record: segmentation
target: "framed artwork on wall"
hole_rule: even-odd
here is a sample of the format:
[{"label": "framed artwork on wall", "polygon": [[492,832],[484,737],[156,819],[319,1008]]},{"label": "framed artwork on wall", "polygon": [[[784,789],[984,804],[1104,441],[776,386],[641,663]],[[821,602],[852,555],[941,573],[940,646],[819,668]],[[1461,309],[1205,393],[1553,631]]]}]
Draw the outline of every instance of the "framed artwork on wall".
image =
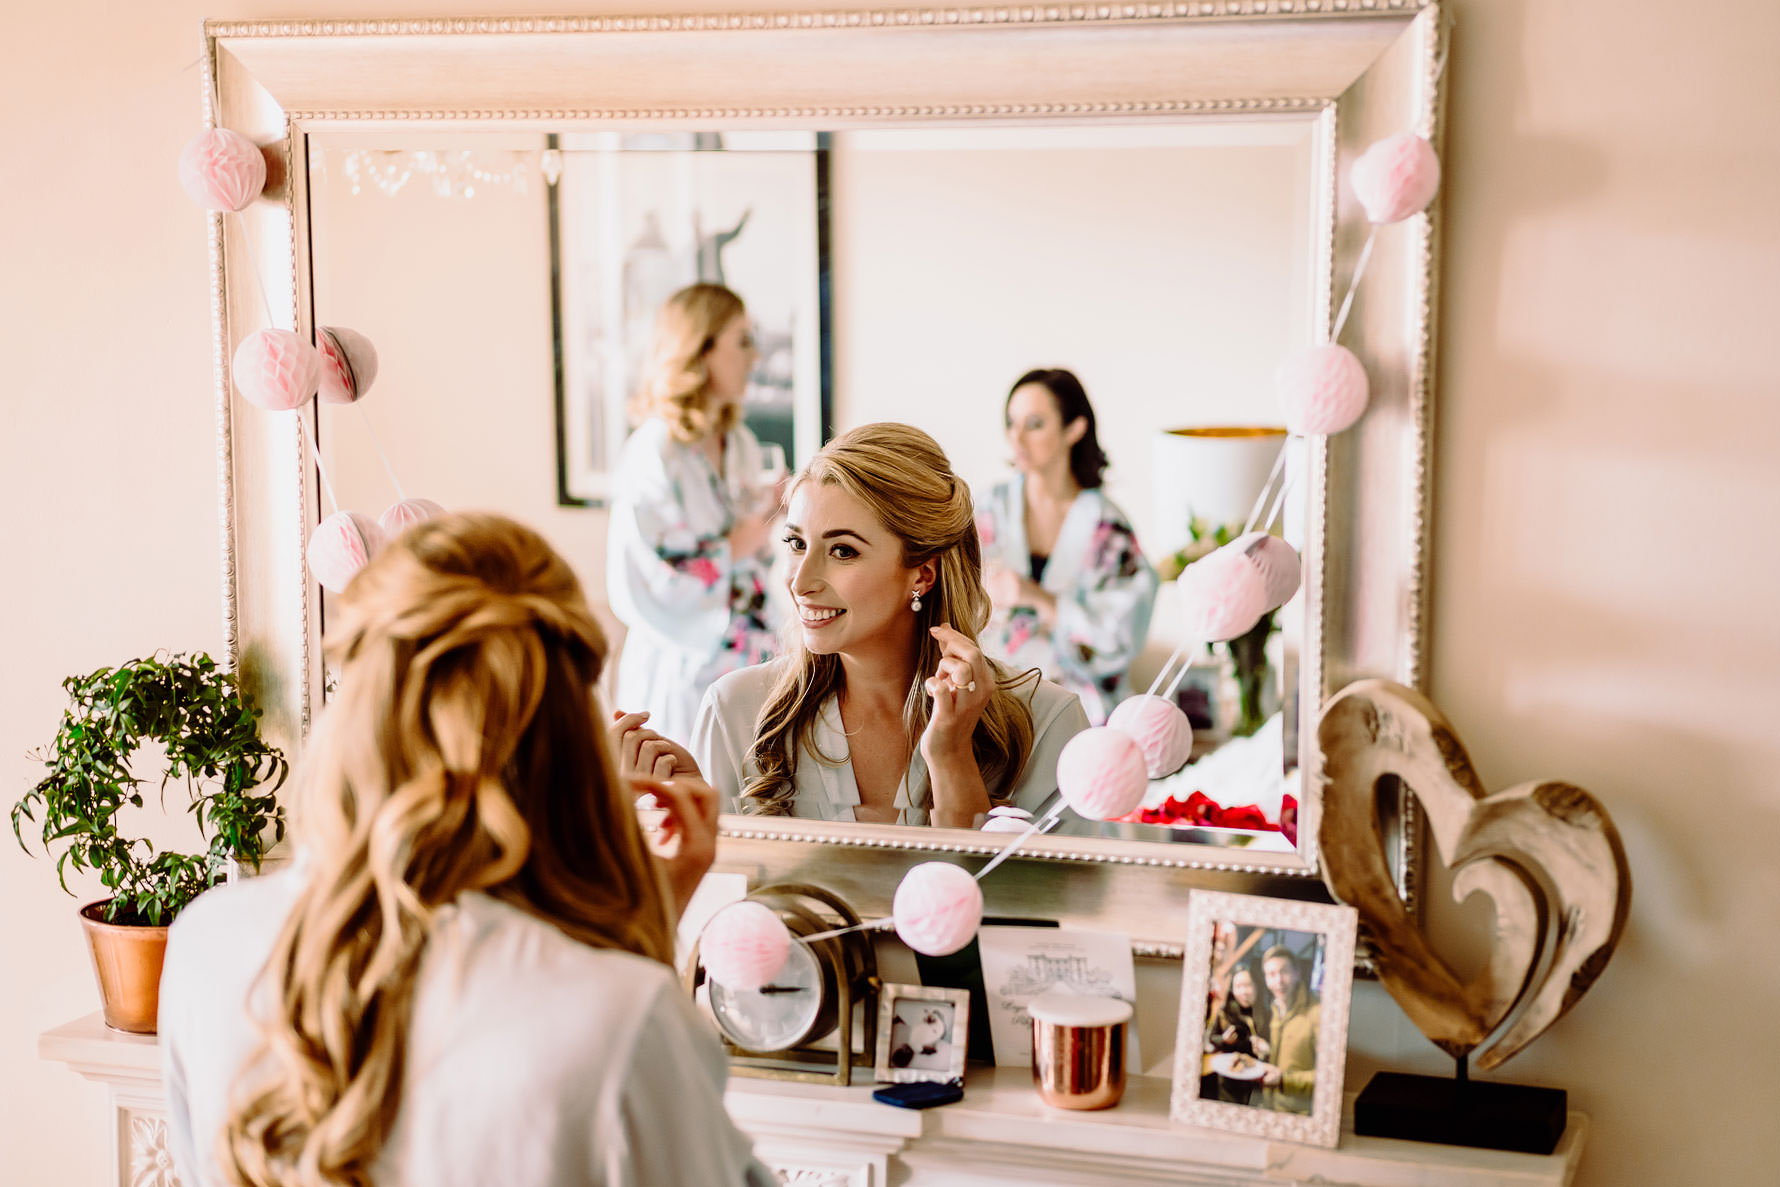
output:
[{"label": "framed artwork on wall", "polygon": [[1357,916],[1351,907],[1196,890],[1190,897],[1170,1117],[1177,1122],[1329,1147],[1338,1144]]},{"label": "framed artwork on wall", "polygon": [[545,172],[548,188],[555,368],[557,492],[560,506],[600,506],[610,497],[610,474],[631,424],[629,406],[641,379],[657,311],[675,291],[698,282],[724,284],[747,304],[760,355],[744,403],[744,420],[763,444],[778,444],[793,468],[808,460],[830,434],[826,135],[806,132],[551,135],[546,141]]}]

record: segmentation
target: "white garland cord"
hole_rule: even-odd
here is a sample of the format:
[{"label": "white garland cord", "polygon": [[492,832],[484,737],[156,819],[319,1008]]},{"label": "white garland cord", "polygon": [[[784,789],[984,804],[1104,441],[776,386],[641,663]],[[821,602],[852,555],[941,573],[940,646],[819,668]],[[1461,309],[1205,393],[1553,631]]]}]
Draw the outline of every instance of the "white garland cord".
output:
[{"label": "white garland cord", "polygon": [[1245,535],[1254,530],[1257,520],[1260,515],[1268,492],[1280,477],[1285,463],[1287,449],[1290,439],[1289,435],[1282,444],[1267,478],[1261,488],[1240,535]]},{"label": "white garland cord", "polygon": [[300,434],[304,445],[310,444],[310,434],[313,433],[313,448],[316,468],[333,513],[338,514],[341,509],[322,459],[322,451],[319,438],[319,418],[309,422],[300,409],[296,411],[300,424],[310,431]]},{"label": "white garland cord", "polygon": [[[1046,831],[1060,820],[1062,814],[1068,803],[1060,799],[1043,817],[1034,819],[1030,826],[1006,845],[972,877],[979,882],[1006,860],[1030,837],[1039,832]],[[886,917],[850,926],[822,932],[802,938],[805,944],[858,931],[879,930],[894,924],[893,917]]]},{"label": "white garland cord", "polygon": [[1163,699],[1172,703],[1187,673],[1193,664],[1195,656],[1199,653],[1202,644],[1196,640],[1187,640],[1183,647],[1186,652],[1185,657],[1179,669],[1163,694]]},{"label": "white garland cord", "polygon": [[385,471],[396,491],[398,502],[406,501],[405,492],[373,428],[361,401],[355,400],[355,406],[358,410],[362,422],[370,438]]},{"label": "white garland cord", "polygon": [[[244,218],[240,211],[235,212],[250,271],[254,277],[269,327],[277,328],[262,272],[258,267]],[[319,415],[313,423],[304,426],[307,431],[301,434],[305,445],[309,443],[312,435],[315,464],[328,502],[336,513],[341,509],[325,465],[319,437]],[[362,422],[384,469],[396,492],[398,501],[406,501],[404,490],[361,403],[355,401]],[[299,421],[305,420],[302,413],[298,410]]]},{"label": "white garland cord", "polygon": [[1331,343],[1336,342],[1339,338],[1350,310],[1360,282],[1368,265],[1376,239],[1378,224],[1369,224],[1369,231],[1348,286],[1344,299],[1337,316],[1329,339]]}]

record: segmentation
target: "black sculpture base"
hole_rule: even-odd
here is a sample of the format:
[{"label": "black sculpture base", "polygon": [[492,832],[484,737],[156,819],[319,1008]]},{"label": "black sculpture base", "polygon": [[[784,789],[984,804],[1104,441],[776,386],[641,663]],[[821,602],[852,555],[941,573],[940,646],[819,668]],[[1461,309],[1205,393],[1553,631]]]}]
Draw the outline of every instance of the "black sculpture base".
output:
[{"label": "black sculpture base", "polygon": [[1354,1108],[1354,1130],[1356,1134],[1550,1155],[1566,1128],[1567,1094],[1561,1089],[1468,1080],[1463,1060],[1455,1079],[1391,1072],[1377,1073],[1357,1097]]}]

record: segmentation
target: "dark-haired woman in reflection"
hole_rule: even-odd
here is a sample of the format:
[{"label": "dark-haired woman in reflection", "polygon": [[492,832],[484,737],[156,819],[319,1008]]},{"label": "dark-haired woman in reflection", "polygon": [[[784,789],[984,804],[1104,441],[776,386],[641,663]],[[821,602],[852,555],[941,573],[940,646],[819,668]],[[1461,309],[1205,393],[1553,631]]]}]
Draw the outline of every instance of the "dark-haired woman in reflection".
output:
[{"label": "dark-haired woman in reflection", "polygon": [[1157,575],[1142,555],[1127,516],[1102,493],[1103,475],[1109,462],[1098,441],[1093,408],[1079,379],[1066,369],[1028,371],[1013,385],[1005,403],[1005,425],[1015,473],[979,499],[977,523],[984,555],[985,581],[997,611],[984,640],[990,653],[1014,668],[1038,667],[1050,679],[1077,694],[1091,722],[1099,725],[1129,692],[1128,671],[1146,637],[1158,585]]},{"label": "dark-haired woman in reflection", "polygon": [[[1227,985],[1216,988],[1219,999],[1208,1020],[1205,1048],[1208,1053],[1235,1053],[1255,1059],[1263,1059],[1269,1049],[1260,1032],[1266,1025],[1266,1018],[1259,1005],[1255,970],[1249,963],[1238,963],[1229,974]],[[1236,1079],[1213,1073],[1215,1098],[1232,1103],[1247,1104],[1255,1087],[1251,1079]]]}]

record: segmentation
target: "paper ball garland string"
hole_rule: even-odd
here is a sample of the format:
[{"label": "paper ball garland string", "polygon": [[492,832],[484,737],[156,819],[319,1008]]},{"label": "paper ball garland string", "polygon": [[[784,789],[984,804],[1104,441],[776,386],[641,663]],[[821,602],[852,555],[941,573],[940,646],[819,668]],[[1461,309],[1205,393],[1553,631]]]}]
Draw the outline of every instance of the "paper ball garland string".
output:
[{"label": "paper ball garland string", "polygon": [[[1257,528],[1266,534],[1282,511],[1296,474],[1284,467],[1291,436],[1331,435],[1346,430],[1362,416],[1370,400],[1369,382],[1363,363],[1338,341],[1369,262],[1380,225],[1402,221],[1424,210],[1438,191],[1441,167],[1431,144],[1423,137],[1406,132],[1376,141],[1349,166],[1349,183],[1369,218],[1368,236],[1357,259],[1328,341],[1295,351],[1280,363],[1274,382],[1289,435],[1256,499],[1238,542],[1246,541],[1241,553],[1257,567],[1265,590],[1253,622],[1290,599],[1300,581],[1300,563],[1288,544],[1259,545],[1250,538]],[[1189,637],[1168,657],[1146,694],[1154,696],[1174,671],[1163,698],[1171,701],[1200,647],[1232,636],[1222,632],[1254,607],[1253,589],[1241,572],[1223,559],[1197,573],[1193,571],[1217,555],[1216,551],[1190,566],[1177,580],[1188,600]]]},{"label": "paper ball garland string", "polygon": [[257,144],[230,129],[212,128],[195,135],[183,148],[177,165],[181,186],[192,200],[209,212],[235,215],[241,246],[261,300],[267,326],[244,337],[231,357],[230,378],[244,399],[267,412],[294,412],[300,421],[299,447],[312,453],[325,498],[332,511],[311,533],[304,552],[311,574],[327,590],[338,594],[392,535],[443,510],[429,499],[408,499],[360,403],[360,416],[398,499],[377,522],[358,512],[342,510],[319,446],[319,421],[304,424],[303,407],[316,400],[334,404],[359,404],[377,376],[378,360],[374,345],[362,334],[342,327],[318,326],[313,344],[291,330],[279,329],[243,213],[263,193],[266,177],[265,159]]},{"label": "paper ball garland string", "polygon": [[[196,203],[213,213],[234,214],[242,247],[261,300],[267,327],[244,337],[231,358],[231,378],[244,400],[272,412],[292,411],[302,420],[301,407],[311,401],[321,386],[324,363],[322,352],[293,331],[278,328],[243,212],[262,193],[265,179],[264,155],[246,137],[227,129],[209,129],[192,138],[182,151],[179,163],[181,186]],[[345,543],[356,535],[364,543],[363,533],[349,532],[337,525],[325,535],[318,524],[305,551],[317,550],[332,581],[360,547]],[[339,504],[316,441],[314,460],[328,504],[338,516]],[[300,448],[310,447],[310,432],[299,433]],[[376,524],[365,519],[374,533]]]}]

